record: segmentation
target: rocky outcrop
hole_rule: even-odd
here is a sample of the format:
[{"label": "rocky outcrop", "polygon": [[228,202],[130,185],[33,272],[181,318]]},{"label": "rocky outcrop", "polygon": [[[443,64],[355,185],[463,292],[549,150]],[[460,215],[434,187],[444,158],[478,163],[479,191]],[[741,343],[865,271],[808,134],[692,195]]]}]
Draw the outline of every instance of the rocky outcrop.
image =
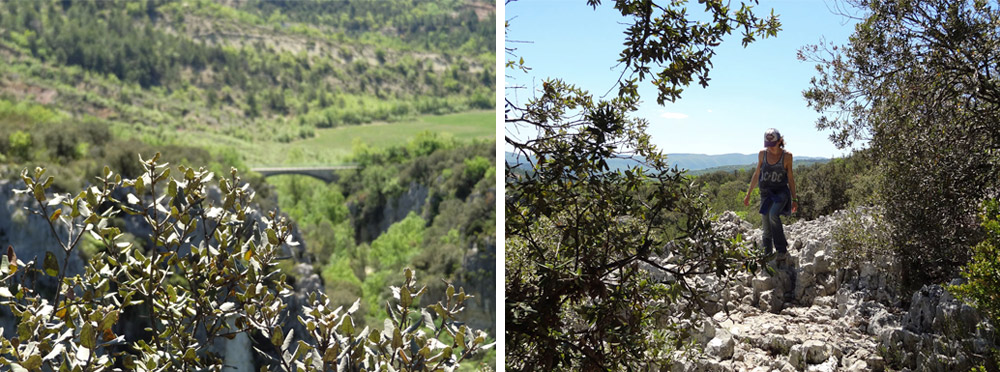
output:
[{"label": "rocky outcrop", "polygon": [[[788,259],[784,262],[771,261],[772,273],[742,274],[730,282],[716,283],[706,277],[695,280],[701,288],[709,288],[716,305],[704,307],[711,316],[689,325],[694,340],[703,347],[704,353],[676,353],[674,362],[665,369],[673,371],[870,371],[897,370],[922,371],[964,371],[979,363],[989,350],[995,349],[996,330],[971,307],[954,298],[940,285],[926,286],[913,294],[908,308],[899,308],[900,299],[881,270],[873,265],[863,266],[858,270],[839,268],[832,258],[836,245],[831,236],[831,229],[845,213],[838,213],[811,221],[800,221],[785,228],[790,243]],[[714,226],[716,231],[728,236],[742,235],[748,240],[759,244],[761,232],[728,211],[718,218]],[[662,275],[649,268],[654,276]]]},{"label": "rocky outcrop", "polygon": [[372,203],[373,200],[349,201],[347,205],[351,215],[356,220],[354,224],[356,231],[355,239],[359,242],[370,242],[386,231],[392,225],[406,218],[410,212],[414,212],[421,216],[427,203],[430,189],[426,186],[411,181],[406,190],[398,195],[385,200],[384,204],[370,212],[362,213],[362,203]]}]

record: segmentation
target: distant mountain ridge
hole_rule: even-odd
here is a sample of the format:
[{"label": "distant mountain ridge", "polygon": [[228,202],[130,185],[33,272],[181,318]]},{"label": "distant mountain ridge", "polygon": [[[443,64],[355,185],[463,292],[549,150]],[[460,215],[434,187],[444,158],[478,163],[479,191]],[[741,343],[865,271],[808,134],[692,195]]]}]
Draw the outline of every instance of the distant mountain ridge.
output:
[{"label": "distant mountain ridge", "polygon": [[[715,155],[683,153],[666,154],[667,160],[671,167],[676,167],[693,171],[699,171],[717,168],[724,168],[718,170],[731,170],[745,167],[750,168],[757,163],[757,154],[741,154],[735,153]],[[634,167],[640,164],[641,159],[607,159],[608,165],[613,170]],[[794,158],[796,162],[812,163],[829,161],[829,158],[803,156]],[[505,163],[510,164],[526,163],[525,161],[513,153],[505,152]]]}]

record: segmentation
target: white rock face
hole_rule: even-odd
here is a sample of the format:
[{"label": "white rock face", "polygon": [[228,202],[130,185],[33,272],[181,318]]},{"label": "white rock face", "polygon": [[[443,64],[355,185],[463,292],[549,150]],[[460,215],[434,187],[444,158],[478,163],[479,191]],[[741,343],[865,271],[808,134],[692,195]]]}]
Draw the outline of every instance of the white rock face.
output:
[{"label": "white rock face", "polygon": [[[225,371],[240,372],[251,372],[255,370],[253,358],[253,353],[251,340],[245,332],[240,332],[233,339],[225,341]],[[235,328],[235,325],[232,319],[228,319],[229,326]]]},{"label": "white rock face", "polygon": [[732,358],[734,352],[735,342],[731,334],[724,329],[716,330],[716,336],[710,341],[706,347],[706,353],[715,356],[720,359],[725,360]]},{"label": "white rock face", "polygon": [[[862,265],[858,271],[837,267],[833,258],[836,247],[831,235],[832,227],[846,212],[837,212],[811,221],[800,221],[785,228],[790,254],[785,264],[774,264],[774,273],[741,274],[729,283],[712,283],[721,306],[709,309],[713,316],[693,334],[706,349],[702,359],[688,358],[678,353],[672,371],[882,371],[886,370],[937,371],[968,370],[976,363],[973,354],[981,355],[997,347],[990,340],[996,339],[996,330],[971,307],[955,299],[939,285],[927,286],[910,295],[910,307],[899,308],[900,297],[890,285],[882,269],[875,265]],[[727,211],[712,226],[725,236],[743,235],[747,241],[759,241],[761,232]],[[662,278],[664,274],[651,270],[653,276]]]}]

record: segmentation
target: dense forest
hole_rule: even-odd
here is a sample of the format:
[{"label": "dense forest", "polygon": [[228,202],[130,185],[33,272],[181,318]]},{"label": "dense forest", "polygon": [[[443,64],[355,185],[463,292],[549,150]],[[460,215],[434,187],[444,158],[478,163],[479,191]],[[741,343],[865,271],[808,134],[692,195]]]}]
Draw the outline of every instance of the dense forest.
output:
[{"label": "dense forest", "polygon": [[[408,327],[414,319],[399,317],[403,308],[455,303],[434,314],[438,327],[408,329],[402,337],[431,332],[444,343],[479,345],[446,353],[434,343],[438,362],[464,369],[491,369],[495,360],[489,345],[495,328],[495,175],[493,113],[495,87],[495,6],[482,1],[235,1],[11,1],[0,4],[0,172],[5,193],[23,185],[22,169],[44,167],[48,197],[90,189],[110,172],[134,183],[115,185],[141,196],[134,182],[144,178],[152,157],[177,177],[178,189],[201,187],[183,177],[203,166],[210,180],[230,180],[230,168],[238,169],[239,184],[249,188],[253,209],[266,216],[268,211],[279,211],[268,223],[277,232],[287,222],[289,239],[298,243],[271,260],[275,274],[262,283],[279,293],[283,284],[293,290],[319,287],[328,307],[352,308],[355,326],[381,329],[386,318]],[[249,170],[255,166],[353,164],[357,168],[339,172],[336,181],[329,183],[305,176],[264,177]],[[146,253],[159,249],[127,214],[107,216],[105,224],[122,230],[117,244],[134,244]],[[105,240],[87,237],[64,256],[95,260],[114,256]],[[409,286],[411,295],[424,286],[419,302],[401,301],[399,288]],[[197,349],[200,362],[212,364],[213,351],[204,342]],[[336,361],[372,366],[372,362],[338,357]],[[461,332],[484,329],[483,340],[469,332],[463,342]],[[10,226],[1,226],[3,239],[13,239]],[[290,316],[282,326],[295,328],[298,321]],[[303,322],[296,337],[308,341]],[[0,357],[13,360],[8,350],[0,347]],[[111,362],[124,362],[109,351]],[[410,370],[422,364],[410,359]],[[399,300],[400,309],[386,308]],[[444,325],[457,320],[454,330]]]}]

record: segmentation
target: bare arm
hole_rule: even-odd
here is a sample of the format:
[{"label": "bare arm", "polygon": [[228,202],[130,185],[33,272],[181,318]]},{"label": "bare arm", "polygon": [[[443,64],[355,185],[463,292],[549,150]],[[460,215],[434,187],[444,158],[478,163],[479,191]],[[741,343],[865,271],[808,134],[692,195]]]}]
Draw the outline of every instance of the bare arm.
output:
[{"label": "bare arm", "polygon": [[757,185],[758,181],[764,152],[762,150],[758,155],[758,163],[756,167],[755,171],[750,181],[750,185],[747,191],[746,195],[744,199],[744,205],[749,205],[749,199],[751,194],[753,190]]},{"label": "bare arm", "polygon": [[793,172],[793,157],[791,153],[786,153],[787,157],[785,160],[785,166],[787,174],[789,189],[791,194],[792,202],[792,212],[796,211],[798,206],[797,201],[796,190]]}]

